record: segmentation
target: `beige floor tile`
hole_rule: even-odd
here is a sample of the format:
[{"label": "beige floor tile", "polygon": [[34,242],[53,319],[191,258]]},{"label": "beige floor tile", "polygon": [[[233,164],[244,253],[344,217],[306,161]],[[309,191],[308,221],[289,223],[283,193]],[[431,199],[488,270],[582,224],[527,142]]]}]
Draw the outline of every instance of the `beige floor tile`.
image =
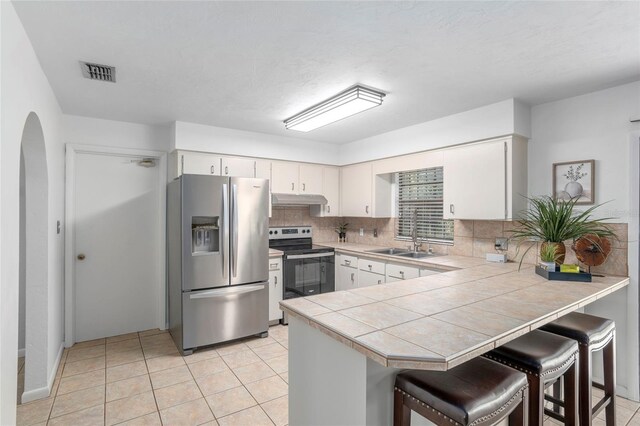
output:
[{"label": "beige floor tile", "polygon": [[620,397],[616,397],[616,405],[623,407],[629,410],[633,410],[634,411],[640,408],[640,402],[631,401],[631,400],[624,398]]},{"label": "beige floor tile", "polygon": [[105,389],[103,385],[93,387],[73,392],[56,397],[54,403],[51,413],[51,417],[57,417],[104,403]]},{"label": "beige floor tile", "polygon": [[280,344],[287,349],[288,349],[288,339],[284,339],[279,341]]},{"label": "beige floor tile", "polygon": [[245,409],[256,405],[257,403],[245,387],[242,386],[217,393],[206,398],[208,404],[217,419],[222,417]]},{"label": "beige floor tile", "polygon": [[183,357],[186,363],[190,364],[213,358],[219,357],[218,352],[212,348],[202,350],[198,350],[191,355]]},{"label": "beige floor tile", "polygon": [[179,355],[179,351],[173,344],[169,345],[165,344],[160,346],[155,346],[148,348],[143,348],[144,356],[147,359],[153,358],[165,355]]},{"label": "beige floor tile", "polygon": [[147,367],[150,373],[176,367],[181,365],[185,365],[185,363],[181,356],[172,355],[168,355],[147,360]]},{"label": "beige floor tile", "polygon": [[154,397],[153,392],[149,392],[140,394],[106,403],[106,424],[109,426],[149,414],[157,411],[157,409]]},{"label": "beige floor tile", "polygon": [[273,338],[278,341],[284,340],[288,339],[288,326],[280,325],[276,326],[274,326],[269,329],[269,336]]},{"label": "beige floor tile", "polygon": [[234,374],[238,377],[243,384],[254,382],[266,378],[271,377],[277,375],[264,361],[260,361],[245,366],[239,367],[233,370]]},{"label": "beige floor tile", "polygon": [[278,343],[271,344],[255,348],[253,350],[259,357],[265,360],[288,354],[287,353],[287,349]]},{"label": "beige floor tile", "polygon": [[269,359],[265,361],[269,366],[272,369],[277,373],[283,373],[288,371],[288,354],[286,354],[281,356]]},{"label": "beige floor tile", "polygon": [[148,414],[119,424],[118,426],[162,426],[161,420],[158,412],[153,412],[155,413]]},{"label": "beige floor tile", "polygon": [[84,359],[93,358],[105,355],[105,345],[96,345],[98,346],[93,346],[79,349],[69,353],[66,359],[66,363],[83,360]]},{"label": "beige floor tile", "polygon": [[261,359],[251,350],[244,350],[246,351],[234,352],[229,354],[225,354],[221,355],[222,358],[231,369],[233,369],[259,361]]},{"label": "beige floor tile", "polygon": [[106,401],[108,402],[151,391],[152,390],[150,381],[148,375],[142,375],[107,384],[106,389]]},{"label": "beige floor tile", "polygon": [[183,426],[198,425],[208,422],[214,421],[214,417],[205,400],[202,398],[159,411],[164,425],[179,425]]},{"label": "beige floor tile", "polygon": [[288,394],[288,384],[278,376],[267,378],[251,383],[245,385],[248,390],[258,403],[263,403]]},{"label": "beige floor tile", "polygon": [[220,356],[242,351],[245,351],[250,348],[243,342],[232,342],[234,343],[229,343],[216,346],[214,348]]},{"label": "beige floor tile", "polygon": [[245,426],[249,425],[256,426],[271,426],[274,425],[266,414],[259,406],[256,406],[218,419],[220,426]]},{"label": "beige floor tile", "polygon": [[97,370],[86,373],[83,373],[61,379],[56,395],[58,396],[83,389],[105,384],[105,370]]},{"label": "beige floor tile", "polygon": [[636,412],[636,413],[632,418],[628,424],[630,426],[640,426],[640,413]]},{"label": "beige floor tile", "polygon": [[106,346],[106,353],[121,352],[125,352],[130,351],[136,349],[141,349],[141,345],[138,339],[131,339],[108,344]]},{"label": "beige floor tile", "polygon": [[188,381],[193,379],[191,373],[185,364],[180,366],[152,373],[150,375],[152,383],[154,389],[157,389],[183,382]]},{"label": "beige floor tile", "polygon": [[116,336],[108,337],[106,340],[107,344],[126,340],[134,339],[138,339],[138,333],[136,332],[131,332],[133,333],[129,333]]},{"label": "beige floor tile", "polygon": [[17,425],[21,426],[33,425],[47,420],[49,416],[54,400],[53,398],[49,398],[40,400],[17,406]]},{"label": "beige floor tile", "polygon": [[284,372],[286,373],[280,373],[279,375],[284,381],[288,383],[288,372]]},{"label": "beige floor tile", "polygon": [[169,334],[159,334],[156,335],[145,337],[140,338],[140,341],[143,347],[147,347],[161,345],[170,344],[176,346],[173,340]]},{"label": "beige floor tile", "polygon": [[195,379],[201,391],[205,397],[210,395],[240,386],[241,386],[241,382],[238,379],[235,374],[228,370],[220,372]]},{"label": "beige floor tile", "polygon": [[[626,425],[632,418],[636,412],[637,409],[628,409],[617,404],[616,409],[616,425]],[[605,417],[605,411],[603,409],[596,418],[604,421]]]},{"label": "beige floor tile", "polygon": [[100,339],[96,339],[88,341],[78,342],[74,344],[70,349],[69,347],[69,352],[70,352],[83,348],[99,345],[104,345],[106,341],[106,339],[102,338]]},{"label": "beige floor tile", "polygon": [[138,332],[139,337],[146,337],[159,334],[168,334],[168,330],[152,329],[148,330],[146,330],[144,331]]},{"label": "beige floor tile", "polygon": [[144,359],[143,353],[141,349],[134,349],[129,351],[117,352],[111,352],[107,353],[107,360],[106,358],[107,367],[111,367],[134,362],[139,361]]},{"label": "beige floor tile", "polygon": [[271,344],[276,343],[277,343],[277,341],[271,337],[270,337],[263,338],[257,337],[250,340],[248,340],[244,343],[251,349]]},{"label": "beige floor tile", "polygon": [[105,368],[105,356],[98,357],[67,363],[65,364],[63,372],[62,377],[68,377],[74,375],[88,372],[103,369]]},{"label": "beige floor tile", "polygon": [[166,408],[180,404],[203,397],[195,381],[191,379],[191,381],[177,384],[154,390],[156,401],[159,409],[162,410]]},{"label": "beige floor tile", "polygon": [[107,383],[123,380],[128,378],[147,374],[147,367],[145,361],[138,361],[136,362],[130,363],[108,368],[106,370],[106,377]]},{"label": "beige floor tile", "polygon": [[284,426],[288,424],[288,395],[286,395],[281,397],[274,400],[263,403],[261,406],[266,413],[270,418],[276,426]]},{"label": "beige floor tile", "polygon": [[220,358],[212,358],[210,359],[194,363],[187,365],[192,374],[196,378],[203,377],[209,375],[222,371],[227,370],[228,368],[224,361]]},{"label": "beige floor tile", "polygon": [[59,417],[53,418],[46,424],[49,426],[96,426],[104,424],[104,404],[100,404],[95,406],[78,411],[73,412]]}]

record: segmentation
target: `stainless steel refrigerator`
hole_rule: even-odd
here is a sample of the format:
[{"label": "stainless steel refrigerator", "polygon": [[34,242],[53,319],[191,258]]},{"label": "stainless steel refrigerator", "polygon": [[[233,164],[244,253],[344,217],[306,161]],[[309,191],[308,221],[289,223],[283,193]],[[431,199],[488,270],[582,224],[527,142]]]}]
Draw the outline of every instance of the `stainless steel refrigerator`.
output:
[{"label": "stainless steel refrigerator", "polygon": [[266,335],[268,328],[268,221],[269,189],[268,180],[200,175],[183,175],[168,184],[167,203],[167,236],[169,316],[170,332],[182,354],[191,354],[195,348],[258,334]]}]

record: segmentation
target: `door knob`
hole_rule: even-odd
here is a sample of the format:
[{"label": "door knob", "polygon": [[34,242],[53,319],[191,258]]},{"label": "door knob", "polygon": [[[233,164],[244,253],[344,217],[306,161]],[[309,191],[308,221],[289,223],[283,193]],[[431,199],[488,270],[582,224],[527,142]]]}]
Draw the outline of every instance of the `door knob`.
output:
[{"label": "door knob", "polygon": [[77,258],[77,259],[81,261],[84,260],[86,256],[84,255],[86,254],[82,254],[82,253],[78,255]]}]

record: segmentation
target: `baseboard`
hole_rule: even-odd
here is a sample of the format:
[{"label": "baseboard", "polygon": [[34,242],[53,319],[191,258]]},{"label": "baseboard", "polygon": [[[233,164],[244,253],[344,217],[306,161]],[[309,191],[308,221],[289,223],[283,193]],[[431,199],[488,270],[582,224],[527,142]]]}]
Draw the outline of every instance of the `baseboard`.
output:
[{"label": "baseboard", "polygon": [[54,365],[49,375],[46,386],[28,391],[25,391],[22,395],[22,403],[30,402],[36,400],[46,398],[50,395],[61,360],[64,350],[64,342],[62,342],[60,346],[58,354],[54,363]]},{"label": "baseboard", "polygon": [[23,347],[22,349],[18,349],[18,358],[24,357],[25,355],[25,350]]}]

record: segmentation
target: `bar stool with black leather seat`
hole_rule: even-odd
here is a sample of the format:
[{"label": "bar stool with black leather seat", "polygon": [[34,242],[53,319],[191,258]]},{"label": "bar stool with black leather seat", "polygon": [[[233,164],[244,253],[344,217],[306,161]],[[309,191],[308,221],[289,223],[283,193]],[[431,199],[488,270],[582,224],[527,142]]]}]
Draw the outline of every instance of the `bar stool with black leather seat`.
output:
[{"label": "bar stool with black leather seat", "polygon": [[[615,426],[615,389],[616,385],[615,358],[615,323],[611,320],[591,315],[574,312],[564,316],[553,322],[541,327],[542,330],[566,337],[577,341],[579,345],[579,412],[581,425],[591,425],[593,419],[606,407],[606,426]],[[592,365],[592,352],[603,350],[603,376],[604,385],[592,381],[591,371]],[[592,407],[592,385],[604,390],[604,397]],[[558,387],[554,387],[554,395],[559,395]]]},{"label": "bar stool with black leather seat", "polygon": [[[529,424],[533,426],[542,425],[545,413],[561,421],[566,425],[576,425],[578,417],[578,384],[577,375],[578,353],[578,344],[574,340],[543,331],[534,330],[484,354],[485,357],[526,373],[529,383]],[[545,389],[560,379],[564,379],[565,391],[565,401],[559,401],[564,408],[564,417],[544,408],[545,394]]]},{"label": "bar stool with black leather seat", "polygon": [[409,426],[411,422],[411,414],[412,410],[438,425],[459,425],[466,426],[493,425],[508,417],[510,425],[527,425],[527,411],[528,387],[526,375],[513,369],[487,359],[478,357],[446,371],[405,370],[398,374],[395,381],[394,400],[394,426]]}]

